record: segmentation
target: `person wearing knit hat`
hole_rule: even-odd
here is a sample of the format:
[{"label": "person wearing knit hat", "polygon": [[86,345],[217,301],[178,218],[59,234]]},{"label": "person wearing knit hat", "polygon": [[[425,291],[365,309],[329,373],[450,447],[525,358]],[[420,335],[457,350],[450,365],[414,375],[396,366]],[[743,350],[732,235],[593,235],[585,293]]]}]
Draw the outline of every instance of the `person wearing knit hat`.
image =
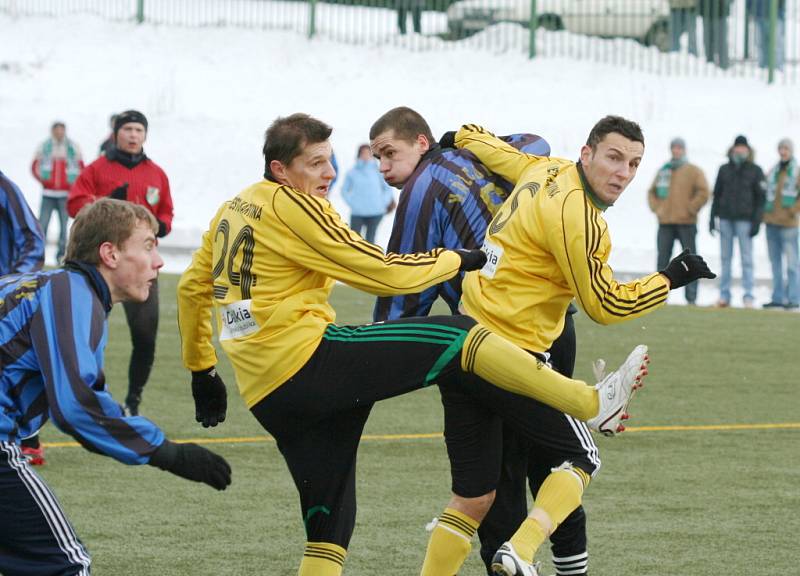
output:
[{"label": "person wearing knit hat", "polygon": [[[105,154],[89,165],[80,175],[71,189],[67,202],[67,210],[73,218],[83,206],[105,196],[145,206],[157,218],[158,228],[157,237],[164,237],[170,232],[173,216],[173,205],[168,178],[164,171],[146,155],[143,147],[148,135],[149,124],[145,115],[137,110],[127,110],[114,116],[112,130],[113,146],[108,147]],[[138,414],[143,389],[149,377],[154,359],[159,312],[158,307],[158,285],[155,281],[151,286],[150,297],[143,303],[127,302],[123,304],[131,333],[133,346],[129,368],[129,387],[125,402],[126,410],[132,415]]]},{"label": "person wearing knit hat", "polygon": [[720,233],[722,270],[720,277],[720,295],[717,307],[726,307],[730,305],[731,297],[731,273],[734,238],[738,241],[741,258],[742,286],[744,290],[743,305],[748,308],[753,308],[754,269],[752,245],[752,238],[757,235],[761,224],[767,186],[762,169],[752,161],[752,150],[745,136],[740,134],[735,139],[729,154],[729,161],[720,167],[714,188],[709,228],[712,235],[719,229]]},{"label": "person wearing knit hat", "polygon": [[793,154],[794,145],[789,138],[779,140],[778,147],[779,161],[769,172],[766,177],[767,189],[763,220],[766,225],[767,246],[772,272],[773,283],[771,300],[763,307],[768,308],[784,308],[794,310],[800,308],[800,259],[798,255],[798,246],[800,219],[800,172]]},{"label": "person wearing knit hat", "polygon": [[[677,240],[683,248],[696,254],[697,216],[700,210],[707,202],[710,195],[708,183],[701,168],[688,162],[686,155],[686,144],[684,138],[676,137],[670,141],[671,158],[659,170],[648,192],[648,200],[650,208],[657,217],[659,224],[657,235],[657,269],[663,270],[671,259],[674,245]],[[698,283],[694,281],[685,286],[685,296],[688,304],[692,305],[696,302]]]}]

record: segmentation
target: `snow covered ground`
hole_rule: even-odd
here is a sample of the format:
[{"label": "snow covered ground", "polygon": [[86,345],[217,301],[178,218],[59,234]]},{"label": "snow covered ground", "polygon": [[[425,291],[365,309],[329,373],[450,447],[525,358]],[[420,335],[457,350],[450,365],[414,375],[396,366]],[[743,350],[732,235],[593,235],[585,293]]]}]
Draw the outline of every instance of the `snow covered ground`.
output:
[{"label": "snow covered ground", "polygon": [[[310,112],[334,126],[333,141],[342,174],[354,163],[356,147],[366,141],[370,124],[391,106],[408,105],[424,114],[436,134],[472,121],[500,133],[532,131],[549,139],[554,155],[575,158],[592,124],[604,114],[620,114],[640,122],[648,148],[638,176],[615,207],[607,212],[614,245],[612,264],[619,272],[640,273],[654,268],[656,220],[647,207],[646,191],[659,167],[667,158],[670,138],[680,135],[687,140],[690,160],[702,167],[712,183],[736,134],[746,134],[756,151],[756,160],[765,168],[777,161],[776,142],[787,135],[800,144],[800,87],[780,85],[769,86],[759,79],[666,77],[609,65],[559,58],[529,60],[518,52],[490,53],[466,45],[456,50],[409,51],[401,45],[358,47],[321,39],[309,41],[302,34],[220,27],[192,28],[111,22],[91,16],[13,18],[0,14],[0,168],[22,187],[35,211],[39,206],[39,188],[29,171],[34,150],[56,118],[66,122],[69,136],[80,144],[87,159],[93,159],[106,133],[109,114],[132,107],[144,111],[151,123],[145,150],[169,174],[176,206],[174,232],[164,242],[168,270],[180,272],[218,204],[261,176],[263,169],[260,153],[264,129],[276,117],[298,111]],[[701,214],[697,247],[718,270],[719,243],[707,231],[708,207]],[[770,278],[764,233],[756,239],[756,276],[763,280]],[[700,303],[711,303],[717,298],[714,282],[701,286]],[[378,234],[379,243],[385,243],[392,223],[384,219]],[[335,188],[331,200],[346,217],[348,212]],[[761,303],[770,298],[765,285],[756,294]],[[669,57],[639,46],[645,57]]]}]

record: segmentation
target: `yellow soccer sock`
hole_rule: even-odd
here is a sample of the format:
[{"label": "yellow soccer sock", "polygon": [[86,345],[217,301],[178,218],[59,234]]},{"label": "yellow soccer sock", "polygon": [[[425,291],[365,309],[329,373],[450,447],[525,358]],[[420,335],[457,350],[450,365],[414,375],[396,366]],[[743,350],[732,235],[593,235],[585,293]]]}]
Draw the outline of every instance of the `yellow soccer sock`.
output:
[{"label": "yellow soccer sock", "polygon": [[421,576],[455,576],[470,552],[471,548],[471,540],[479,526],[479,522],[464,514],[451,508],[446,508],[438,520],[431,534],[425,558],[421,572]]},{"label": "yellow soccer sock", "polygon": [[[552,471],[542,484],[535,498],[534,509],[510,540],[517,554],[528,563],[532,563],[536,552],[545,540],[564,520],[571,513],[581,504],[582,494],[591,477],[583,470],[566,466]],[[533,517],[537,512],[546,514],[550,521],[549,532]]]},{"label": "yellow soccer sock", "polygon": [[476,374],[485,380],[508,391],[533,398],[569,415],[584,421],[595,417],[599,410],[599,398],[596,390],[584,382],[567,378],[549,368],[542,362],[522,349],[478,324],[473,327],[468,333],[462,349],[461,366],[464,371]]},{"label": "yellow soccer sock", "polygon": [[321,542],[307,542],[305,548],[303,558],[298,572],[298,576],[339,576],[342,574],[343,564],[347,553],[345,549],[333,543]]}]

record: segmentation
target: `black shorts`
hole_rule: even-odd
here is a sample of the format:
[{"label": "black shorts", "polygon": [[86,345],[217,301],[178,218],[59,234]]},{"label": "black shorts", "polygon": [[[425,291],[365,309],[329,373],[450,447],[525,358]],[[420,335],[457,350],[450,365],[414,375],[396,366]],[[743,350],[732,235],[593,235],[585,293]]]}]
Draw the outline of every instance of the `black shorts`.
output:
[{"label": "black shorts", "polygon": [[[301,370],[252,408],[253,414],[274,438],[287,463],[300,496],[302,513],[309,541],[331,542],[347,548],[355,520],[355,463],[359,439],[373,403],[434,384],[457,387],[468,379],[460,367],[462,345],[467,333],[476,323],[467,316],[442,316],[425,318],[410,318],[361,326],[329,326],[318,348]],[[470,479],[487,467],[487,453],[496,459],[488,466],[499,472],[500,451],[492,448],[501,441],[500,428],[497,424],[495,437],[481,430],[470,430],[469,444],[451,452],[452,467],[465,496],[478,496],[491,490],[496,478],[484,486],[470,486]]]}]

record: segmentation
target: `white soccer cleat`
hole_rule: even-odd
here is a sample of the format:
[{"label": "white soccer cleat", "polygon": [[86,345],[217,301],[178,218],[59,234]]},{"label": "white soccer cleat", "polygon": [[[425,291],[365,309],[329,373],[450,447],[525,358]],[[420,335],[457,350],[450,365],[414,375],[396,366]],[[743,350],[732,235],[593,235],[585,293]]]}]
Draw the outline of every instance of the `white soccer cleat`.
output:
[{"label": "white soccer cleat", "polygon": [[497,551],[493,557],[491,566],[492,572],[495,576],[539,576],[538,567],[539,563],[532,565],[527,563],[519,557],[510,542],[505,542]]},{"label": "white soccer cleat", "polygon": [[627,408],[637,389],[641,387],[644,376],[648,373],[647,367],[649,363],[648,348],[644,345],[638,345],[631,353],[618,370],[604,377],[595,387],[598,391],[600,407],[598,416],[587,421],[587,425],[593,430],[597,431],[607,436],[612,436],[626,429],[621,422],[628,418]]}]

